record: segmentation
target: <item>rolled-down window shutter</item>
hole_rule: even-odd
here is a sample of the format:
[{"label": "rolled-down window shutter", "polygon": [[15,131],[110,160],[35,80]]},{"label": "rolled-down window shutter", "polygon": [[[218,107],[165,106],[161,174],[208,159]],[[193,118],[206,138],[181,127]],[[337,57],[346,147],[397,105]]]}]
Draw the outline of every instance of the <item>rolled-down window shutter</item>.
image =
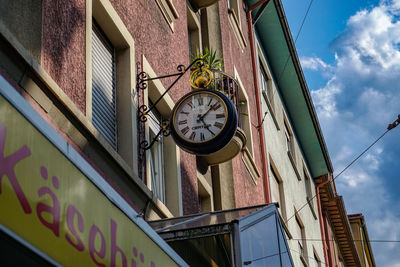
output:
[{"label": "rolled-down window shutter", "polygon": [[115,52],[114,48],[108,39],[103,34],[94,21],[93,20],[92,43],[92,122],[95,127],[112,146],[117,150],[117,130],[116,107],[116,75]]}]

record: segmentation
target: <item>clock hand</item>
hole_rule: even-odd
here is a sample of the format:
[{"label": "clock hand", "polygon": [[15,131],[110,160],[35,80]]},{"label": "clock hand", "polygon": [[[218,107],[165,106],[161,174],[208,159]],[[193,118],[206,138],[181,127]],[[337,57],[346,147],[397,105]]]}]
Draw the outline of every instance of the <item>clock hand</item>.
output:
[{"label": "clock hand", "polygon": [[202,121],[203,121],[204,117],[213,109],[215,110],[216,104],[218,103],[216,103],[210,107],[203,115],[199,116],[199,119],[198,117],[197,122]]},{"label": "clock hand", "polygon": [[215,135],[215,133],[210,130],[208,125],[204,122],[203,118],[200,118],[199,121],[200,121],[204,124],[204,128],[208,130],[214,137]]}]

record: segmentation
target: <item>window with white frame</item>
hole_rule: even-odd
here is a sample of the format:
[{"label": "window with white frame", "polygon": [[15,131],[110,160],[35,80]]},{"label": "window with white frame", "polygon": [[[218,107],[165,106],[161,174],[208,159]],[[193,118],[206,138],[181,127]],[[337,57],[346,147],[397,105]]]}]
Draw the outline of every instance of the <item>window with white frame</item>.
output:
[{"label": "window with white frame", "polygon": [[309,204],[312,209],[314,208],[313,196],[312,191],[312,183],[311,179],[307,173],[308,172],[304,169],[303,168],[304,175],[304,179],[306,195],[307,200]]},{"label": "window with white frame", "polygon": [[289,155],[291,156],[293,161],[295,162],[295,158],[294,143],[294,138],[292,132],[291,132],[287,122],[285,118],[284,125],[284,131],[285,137],[286,149]]},{"label": "window with white frame", "polygon": [[112,44],[101,30],[96,21],[93,20],[92,27],[92,120],[93,124],[102,135],[112,146],[117,151],[117,119],[116,114],[117,110],[116,95],[116,73],[115,50]]},{"label": "window with white frame", "polygon": [[238,24],[241,28],[240,12],[240,8],[239,10],[241,0],[228,0],[228,8],[231,9],[232,12],[234,12],[236,17],[238,21]]},{"label": "window with white frame", "polygon": [[241,10],[243,6],[242,7],[243,4],[241,0],[229,0],[227,1],[228,5],[228,17],[231,24],[236,37],[237,37],[238,42],[241,49],[243,49],[247,45],[246,40],[243,34],[241,22]]},{"label": "window with white frame", "polygon": [[300,218],[299,218],[298,215],[295,216],[296,220],[294,238],[297,241],[298,245],[298,253],[300,254],[300,258],[302,262],[305,266],[308,266],[308,259],[307,254],[306,239],[304,225]]},{"label": "window with white frame", "polygon": [[271,194],[272,202],[278,202],[279,206],[278,211],[283,219],[286,220],[286,215],[285,198],[284,191],[283,182],[275,168],[273,164],[270,164],[270,174],[269,172],[270,179],[269,177],[271,188]]},{"label": "window with white frame", "polygon": [[163,15],[165,19],[172,31],[174,31],[174,21],[179,18],[178,12],[177,11],[174,5],[172,0],[155,0]]},{"label": "window with white frame", "polygon": [[314,249],[313,257],[314,255],[313,260],[313,264],[310,266],[321,267],[322,267],[322,263],[320,259],[320,258],[315,250]]},{"label": "window with white frame", "polygon": [[272,111],[273,112],[275,111],[274,104],[274,94],[272,86],[272,82],[267,73],[265,69],[261,60],[259,60],[259,72],[260,88],[263,95],[269,107]]},{"label": "window with white frame", "polygon": [[199,13],[195,13],[189,8],[187,8],[187,18],[188,32],[189,54],[190,60],[197,55],[197,51],[202,52],[202,40],[201,29],[200,18]]},{"label": "window with white frame", "polygon": [[113,148],[129,167],[137,174],[136,123],[135,109],[133,104],[134,100],[134,63],[134,42],[132,37],[109,0],[86,0],[86,7],[86,118],[90,120],[97,131],[95,135],[106,148]]},{"label": "window with white frame", "polygon": [[[167,216],[179,216],[183,215],[182,204],[182,191],[181,180],[180,157],[180,151],[172,138],[163,136],[161,133],[153,145],[146,153],[146,177],[143,177],[146,181],[147,186],[160,201],[163,205],[157,205],[162,210],[168,209]],[[145,103],[149,108],[159,99],[160,99],[156,106],[148,113],[148,119],[145,125],[146,139],[150,143],[159,132],[163,123],[170,115],[174,106],[174,102],[168,93],[164,94],[166,90],[160,80],[156,79],[148,82],[147,90],[143,90]],[[146,72],[149,78],[157,77],[158,76],[154,71],[147,59],[143,55],[143,71]],[[165,95],[161,99],[161,95]]]},{"label": "window with white frame", "polygon": [[249,103],[249,99],[245,89],[236,69],[237,68],[234,68],[235,78],[238,82],[239,110],[239,117],[240,121],[239,124],[242,130],[245,132],[247,141],[246,146],[251,154],[252,156],[253,154],[252,129],[250,109]]},{"label": "window with white frame", "polygon": [[[148,156],[150,164],[149,171],[150,169],[151,183],[151,189],[156,197],[162,202],[165,203],[165,191],[164,168],[164,148],[163,134],[160,134],[157,138],[152,147],[148,151]],[[149,141],[154,140],[161,129],[162,122],[162,118],[158,111],[155,109],[148,113],[149,123]]]}]

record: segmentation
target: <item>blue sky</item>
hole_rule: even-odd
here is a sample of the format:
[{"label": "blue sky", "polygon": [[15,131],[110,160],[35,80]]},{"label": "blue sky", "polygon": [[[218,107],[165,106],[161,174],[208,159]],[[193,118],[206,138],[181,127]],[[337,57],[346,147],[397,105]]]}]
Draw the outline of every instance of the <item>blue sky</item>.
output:
[{"label": "blue sky", "polygon": [[[349,1],[337,0],[314,0],[296,45],[297,50],[318,115],[336,175],[360,153],[385,131],[388,124],[393,122],[400,113],[400,0],[353,0]],[[370,240],[400,240],[400,131],[400,126],[391,131],[355,164],[336,180],[338,193],[344,197],[348,214],[363,213],[366,219]],[[375,259],[378,266],[389,267],[400,267],[400,243],[372,243]],[[292,33],[295,39],[311,0],[282,0]]]}]

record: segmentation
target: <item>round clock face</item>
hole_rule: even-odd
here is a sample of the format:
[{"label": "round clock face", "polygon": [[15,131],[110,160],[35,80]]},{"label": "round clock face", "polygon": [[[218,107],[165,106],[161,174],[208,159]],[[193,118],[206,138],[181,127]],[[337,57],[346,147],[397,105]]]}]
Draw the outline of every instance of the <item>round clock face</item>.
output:
[{"label": "round clock face", "polygon": [[186,150],[193,153],[200,154],[208,154],[217,151],[229,142],[235,133],[237,125],[237,113],[231,101],[223,94],[219,92],[207,90],[197,90],[188,94],[178,101],[174,109],[171,119],[172,126],[171,132],[177,144]]},{"label": "round clock face", "polygon": [[197,143],[209,141],[219,134],[225,125],[227,120],[227,107],[220,97],[216,95],[208,93],[199,93],[188,97],[181,102],[178,108],[177,108],[173,123],[178,134],[184,139],[188,141]]}]

